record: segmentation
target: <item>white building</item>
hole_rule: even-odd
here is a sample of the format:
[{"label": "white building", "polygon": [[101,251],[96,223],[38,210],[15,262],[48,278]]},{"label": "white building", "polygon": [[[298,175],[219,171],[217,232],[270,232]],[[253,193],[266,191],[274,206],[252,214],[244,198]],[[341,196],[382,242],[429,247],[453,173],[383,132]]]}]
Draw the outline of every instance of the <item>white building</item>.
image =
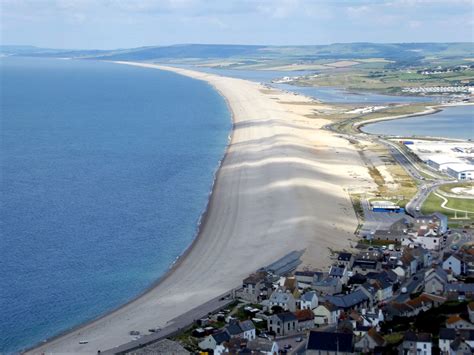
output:
[{"label": "white building", "polygon": [[463,263],[459,258],[454,255],[450,255],[443,261],[442,268],[447,271],[451,271],[454,276],[457,276],[461,274],[463,270]]},{"label": "white building", "polygon": [[448,174],[459,180],[474,180],[474,165],[472,164],[463,163],[459,163],[457,164],[449,164],[446,166],[447,170],[446,170]]},{"label": "white building", "polygon": [[303,294],[300,298],[300,309],[308,309],[312,310],[316,308],[318,305],[318,298],[315,291],[311,291]]},{"label": "white building", "polygon": [[452,164],[462,164],[463,162],[459,159],[456,157],[442,154],[438,154],[438,155],[431,156],[426,159],[426,164],[435,169],[441,171],[446,171],[448,166]]}]

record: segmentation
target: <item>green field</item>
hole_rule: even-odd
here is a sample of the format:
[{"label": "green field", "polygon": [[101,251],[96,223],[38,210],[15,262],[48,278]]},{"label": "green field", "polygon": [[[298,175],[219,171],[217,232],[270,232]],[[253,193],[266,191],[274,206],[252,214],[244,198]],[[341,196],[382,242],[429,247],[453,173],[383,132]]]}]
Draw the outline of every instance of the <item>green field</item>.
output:
[{"label": "green field", "polygon": [[[424,203],[422,207],[422,213],[429,214],[435,212],[440,212],[448,216],[449,219],[454,219],[455,215],[455,211],[448,210],[441,207],[443,200],[439,197],[432,193],[431,193]],[[472,213],[467,215],[472,219],[474,218],[474,200],[468,199],[448,198],[448,202],[446,205],[447,207],[464,211]],[[457,218],[465,218],[465,213],[461,212],[457,212]]]}]

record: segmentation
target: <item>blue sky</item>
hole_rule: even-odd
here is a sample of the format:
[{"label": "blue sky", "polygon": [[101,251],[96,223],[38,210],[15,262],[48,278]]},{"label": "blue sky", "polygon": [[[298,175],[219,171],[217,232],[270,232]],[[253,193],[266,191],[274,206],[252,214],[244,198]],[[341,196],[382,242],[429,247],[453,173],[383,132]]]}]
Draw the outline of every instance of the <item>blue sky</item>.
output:
[{"label": "blue sky", "polygon": [[440,42],[473,41],[474,15],[474,0],[245,0],[1,0],[1,44],[29,44],[43,47],[62,48],[106,49],[187,43],[273,44],[277,45],[298,44],[325,44],[339,42]]}]

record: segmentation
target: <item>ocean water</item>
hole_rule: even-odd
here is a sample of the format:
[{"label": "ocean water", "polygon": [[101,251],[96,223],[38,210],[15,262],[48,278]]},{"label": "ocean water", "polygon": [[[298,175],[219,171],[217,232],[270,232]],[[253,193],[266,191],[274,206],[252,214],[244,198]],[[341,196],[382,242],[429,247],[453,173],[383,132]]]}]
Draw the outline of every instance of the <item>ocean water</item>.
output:
[{"label": "ocean water", "polygon": [[383,121],[371,124],[361,127],[364,132],[375,134],[383,134],[405,136],[422,136],[443,137],[461,139],[474,139],[474,106],[458,106],[446,107],[440,112],[430,115],[413,117],[402,119]]},{"label": "ocean water", "polygon": [[162,275],[176,258],[188,247],[195,235],[199,218],[207,203],[215,172],[224,153],[231,127],[230,115],[224,100],[208,84],[168,72],[101,62],[22,58],[2,58],[0,62],[1,84],[0,239],[0,352],[14,352],[97,316],[128,301],[142,292]]}]

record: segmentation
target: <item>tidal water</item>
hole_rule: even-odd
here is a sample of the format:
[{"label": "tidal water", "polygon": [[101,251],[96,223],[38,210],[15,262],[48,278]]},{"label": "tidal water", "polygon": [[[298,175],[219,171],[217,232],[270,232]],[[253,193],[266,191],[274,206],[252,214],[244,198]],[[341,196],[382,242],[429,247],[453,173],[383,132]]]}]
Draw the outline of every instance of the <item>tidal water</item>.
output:
[{"label": "tidal water", "polygon": [[182,67],[203,72],[244,79],[252,81],[261,82],[282,90],[293,92],[314,98],[327,103],[338,104],[358,104],[377,105],[395,103],[428,102],[435,102],[439,99],[435,96],[428,97],[426,96],[413,96],[391,95],[381,94],[365,91],[356,92],[336,87],[308,87],[285,84],[280,84],[272,83],[273,80],[282,78],[286,76],[298,76],[314,74],[316,71],[286,71],[264,70],[246,70],[218,68],[211,68],[199,66],[185,65],[176,65]]},{"label": "tidal water", "polygon": [[0,353],[15,352],[119,306],[141,293],[162,275],[172,263],[190,244],[196,232],[199,219],[206,206],[216,169],[224,153],[231,127],[230,115],[224,100],[206,83],[163,71],[100,62],[10,57],[0,59],[1,88],[0,235]]},{"label": "tidal water", "polygon": [[381,134],[401,136],[420,136],[443,137],[461,139],[474,139],[474,106],[458,106],[446,107],[440,112],[430,115],[413,117],[401,119],[378,122],[361,127],[364,132],[375,134]]},{"label": "tidal water", "polygon": [[392,95],[380,94],[364,91],[356,92],[334,87],[304,87],[285,84],[275,84],[274,86],[283,90],[290,91],[314,98],[327,103],[340,104],[360,104],[375,105],[395,103],[426,102],[432,102],[437,100],[437,97],[410,96]]}]

